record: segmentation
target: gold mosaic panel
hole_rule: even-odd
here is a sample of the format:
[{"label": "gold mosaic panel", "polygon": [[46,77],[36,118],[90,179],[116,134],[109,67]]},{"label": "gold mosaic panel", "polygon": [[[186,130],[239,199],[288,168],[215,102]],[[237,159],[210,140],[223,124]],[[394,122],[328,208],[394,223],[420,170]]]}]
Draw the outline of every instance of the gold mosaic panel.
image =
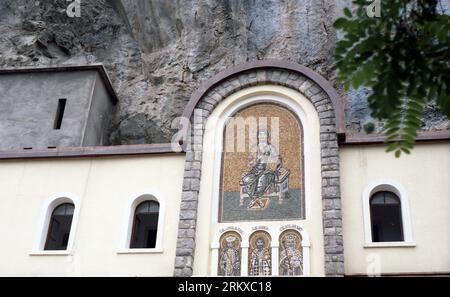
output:
[{"label": "gold mosaic panel", "polygon": [[283,276],[292,276],[303,275],[303,252],[301,242],[302,238],[299,232],[294,230],[286,230],[280,235],[279,242],[279,274]]},{"label": "gold mosaic panel", "polygon": [[230,231],[223,234],[220,239],[219,257],[218,268],[218,275],[223,276],[241,276],[241,238],[238,232]]},{"label": "gold mosaic panel", "polygon": [[[240,111],[232,117],[240,117],[247,119],[254,116],[258,121],[262,117],[267,118],[267,131],[272,132],[272,123],[271,118],[279,118],[279,153],[283,158],[283,162],[291,171],[290,187],[295,188],[301,188],[303,179],[302,174],[300,158],[302,155],[301,137],[302,131],[299,122],[294,114],[285,108],[275,104],[264,103],[251,106]],[[227,192],[239,191],[239,185],[240,175],[236,175],[235,172],[244,172],[248,169],[247,162],[249,151],[248,144],[250,141],[249,128],[247,125],[245,130],[246,152],[237,152],[237,136],[238,132],[235,128],[235,150],[232,152],[227,152],[224,148],[223,168],[224,166],[223,179],[223,190]],[[225,135],[225,144],[232,141],[233,137],[229,135]],[[229,168],[232,170],[225,170]]]},{"label": "gold mosaic panel", "polygon": [[249,240],[249,257],[248,272],[250,276],[268,276],[272,274],[271,244],[271,237],[267,232],[263,231],[255,231],[251,236]]},{"label": "gold mosaic panel", "polygon": [[[247,107],[239,111],[228,122],[224,134],[224,142],[222,158],[221,185],[221,193],[219,209],[219,221],[242,221],[257,220],[300,219],[304,217],[303,150],[303,133],[300,121],[292,112],[283,106],[271,103],[259,103]],[[258,162],[266,158],[265,162]]]}]

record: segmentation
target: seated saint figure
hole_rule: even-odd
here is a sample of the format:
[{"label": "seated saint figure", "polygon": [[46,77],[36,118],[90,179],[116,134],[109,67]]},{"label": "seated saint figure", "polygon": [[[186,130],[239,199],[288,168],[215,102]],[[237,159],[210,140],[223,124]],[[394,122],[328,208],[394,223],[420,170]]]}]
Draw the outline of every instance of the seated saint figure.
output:
[{"label": "seated saint figure", "polygon": [[251,168],[251,170],[243,174],[241,178],[240,185],[244,187],[251,200],[248,207],[250,208],[256,205],[263,209],[264,205],[259,205],[263,202],[259,200],[275,182],[282,169],[282,161],[275,146],[269,143],[268,138],[269,138],[269,134],[267,130],[261,130],[258,132],[256,148],[252,146],[248,164]]}]

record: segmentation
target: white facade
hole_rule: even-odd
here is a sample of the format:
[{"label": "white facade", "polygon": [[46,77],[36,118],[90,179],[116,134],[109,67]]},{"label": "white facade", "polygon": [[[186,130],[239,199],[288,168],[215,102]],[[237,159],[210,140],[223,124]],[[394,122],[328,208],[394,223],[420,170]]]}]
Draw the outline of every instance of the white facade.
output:
[{"label": "white facade", "polygon": [[[303,259],[303,276],[348,275],[371,275],[450,274],[450,142],[445,139],[417,143],[411,154],[397,158],[386,152],[383,145],[370,143],[370,137],[358,144],[347,142],[338,143],[337,135],[342,136],[343,110],[335,92],[319,77],[302,67],[270,62],[238,68],[259,67],[251,84],[248,72],[239,80],[233,77],[226,87],[218,86],[214,94],[222,93],[216,103],[199,102],[211,112],[205,118],[205,129],[194,130],[194,139],[201,140],[194,151],[178,152],[169,144],[53,149],[35,151],[0,152],[0,276],[171,276],[176,275],[217,276],[221,235],[230,231],[237,232],[241,241],[240,273],[243,277],[249,275],[249,240],[254,232],[266,231],[271,239],[270,249],[272,262],[271,275],[279,276],[280,235],[288,229],[300,233]],[[297,219],[288,219],[221,222],[218,218],[224,124],[229,116],[255,103],[276,103],[293,113],[302,124],[302,142],[305,216]],[[374,242],[370,198],[380,191],[393,192],[399,200],[403,241]],[[146,201],[156,202],[159,206],[156,238],[154,248],[130,248],[136,207]],[[52,213],[62,202],[75,205],[66,250],[44,250]],[[267,82],[269,76],[283,81]],[[291,72],[273,70],[275,66]],[[231,85],[237,89],[226,93]],[[213,78],[212,87],[220,81]],[[268,67],[267,72],[260,72],[262,67]],[[292,70],[298,72],[292,79]]]},{"label": "white facade", "polygon": [[[0,275],[5,276],[171,276],[173,272],[184,159],[184,155],[170,156],[139,156],[71,159],[1,161],[0,169],[0,232],[2,245],[0,249]],[[157,198],[160,203],[160,214],[158,230],[158,241],[155,249],[128,250],[123,238],[127,238],[130,209],[136,200],[147,195]],[[36,238],[45,237],[46,230],[45,219],[48,206],[53,207],[51,202],[59,199],[76,201],[68,251],[42,251],[42,246],[36,245]]]},{"label": "white facade", "polygon": [[[411,154],[396,158],[391,154],[385,153],[383,146],[365,146],[345,147],[340,150],[342,176],[341,180],[343,217],[343,227],[346,274],[371,274],[448,273],[450,269],[450,204],[450,143],[431,143],[429,144],[417,144]],[[369,222],[367,207],[367,192],[379,184],[383,187],[397,190],[402,203],[403,224],[405,236],[405,242],[385,243],[370,243],[370,228],[365,228]]]}]

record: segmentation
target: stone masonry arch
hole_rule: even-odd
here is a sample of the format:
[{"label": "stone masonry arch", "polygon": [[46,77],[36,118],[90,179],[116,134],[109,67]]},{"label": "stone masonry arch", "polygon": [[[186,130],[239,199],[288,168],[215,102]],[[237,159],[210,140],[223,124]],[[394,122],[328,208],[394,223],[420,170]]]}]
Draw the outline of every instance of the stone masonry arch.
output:
[{"label": "stone masonry arch", "polygon": [[322,186],[322,204],[325,264],[325,275],[330,276],[342,276],[344,272],[344,261],[339,173],[338,138],[345,136],[344,109],[338,94],[330,82],[312,70],[304,66],[276,60],[264,60],[250,62],[233,67],[217,74],[193,94],[183,113],[183,118],[188,119],[193,123],[191,130],[178,140],[186,152],[186,159],[184,171],[183,189],[181,201],[174,275],[179,276],[192,276],[195,248],[195,235],[197,216],[198,195],[200,188],[204,127],[209,115],[221,100],[242,89],[259,85],[272,84],[281,85],[298,91],[311,101],[319,115],[320,123],[321,168]]}]

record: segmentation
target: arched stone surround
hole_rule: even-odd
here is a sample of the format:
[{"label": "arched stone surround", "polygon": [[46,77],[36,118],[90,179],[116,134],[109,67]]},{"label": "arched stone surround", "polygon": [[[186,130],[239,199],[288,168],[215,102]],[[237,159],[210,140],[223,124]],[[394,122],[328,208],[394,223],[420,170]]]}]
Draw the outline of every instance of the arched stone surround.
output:
[{"label": "arched stone surround", "polygon": [[187,135],[183,134],[180,143],[186,152],[186,156],[177,245],[174,276],[192,276],[195,246],[195,234],[197,217],[198,195],[200,188],[204,126],[209,115],[218,103],[233,93],[245,88],[259,85],[272,84],[281,85],[298,91],[311,101],[318,113],[320,121],[320,130],[323,226],[325,257],[325,274],[331,276],[342,276],[344,272],[344,264],[339,173],[338,136],[344,135],[344,108],[336,91],[328,81],[307,67],[282,61],[271,60],[249,62],[239,65],[219,73],[193,94],[183,114],[183,118],[191,120],[192,128]]}]

